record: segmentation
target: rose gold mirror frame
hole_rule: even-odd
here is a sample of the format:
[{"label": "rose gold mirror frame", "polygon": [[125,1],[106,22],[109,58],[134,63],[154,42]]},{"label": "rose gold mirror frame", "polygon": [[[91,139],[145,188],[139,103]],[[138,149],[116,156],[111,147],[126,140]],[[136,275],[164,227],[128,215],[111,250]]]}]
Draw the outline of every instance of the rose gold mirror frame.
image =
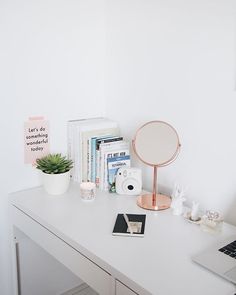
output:
[{"label": "rose gold mirror frame", "polygon": [[[151,121],[149,122],[148,122],[143,125],[136,131],[134,139],[132,141],[132,145],[135,153],[139,159],[139,160],[148,165],[153,167],[154,168],[153,173],[153,189],[152,193],[142,195],[138,197],[137,201],[137,205],[142,208],[155,211],[167,209],[169,208],[171,203],[171,199],[168,195],[158,194],[157,183],[157,168],[166,166],[172,163],[177,158],[180,151],[181,144],[180,143],[178,134],[174,128],[169,124],[163,121]],[[160,164],[154,164],[148,163],[141,159],[137,151],[135,144],[138,132],[144,127],[147,125],[155,122],[158,123],[162,123],[167,125],[174,130],[175,133],[177,137],[177,147],[175,152],[172,157],[168,160]]]}]

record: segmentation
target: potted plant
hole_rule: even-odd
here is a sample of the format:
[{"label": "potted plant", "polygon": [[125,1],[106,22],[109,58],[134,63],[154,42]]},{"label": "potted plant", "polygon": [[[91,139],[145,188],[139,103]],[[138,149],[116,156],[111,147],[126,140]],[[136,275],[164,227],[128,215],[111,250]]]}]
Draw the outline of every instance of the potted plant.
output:
[{"label": "potted plant", "polygon": [[42,179],[43,185],[48,194],[54,195],[58,195],[62,194],[66,192],[69,186],[70,178],[70,169],[73,168],[73,162],[60,154],[49,154],[45,156],[36,160],[36,168],[40,170],[41,170]]}]

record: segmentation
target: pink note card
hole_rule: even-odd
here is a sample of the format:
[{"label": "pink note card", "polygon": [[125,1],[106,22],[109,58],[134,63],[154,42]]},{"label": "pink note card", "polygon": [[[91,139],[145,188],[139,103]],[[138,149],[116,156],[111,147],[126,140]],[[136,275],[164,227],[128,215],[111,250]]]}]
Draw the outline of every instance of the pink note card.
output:
[{"label": "pink note card", "polygon": [[48,154],[49,154],[49,121],[43,119],[45,118],[41,117],[31,117],[28,121],[24,123],[24,162],[27,164],[35,164],[37,158],[40,158]]}]

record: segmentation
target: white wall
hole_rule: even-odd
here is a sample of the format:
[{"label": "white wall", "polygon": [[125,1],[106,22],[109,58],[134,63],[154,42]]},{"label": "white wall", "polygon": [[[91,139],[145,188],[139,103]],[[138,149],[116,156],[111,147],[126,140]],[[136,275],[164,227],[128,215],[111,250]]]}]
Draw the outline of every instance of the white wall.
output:
[{"label": "white wall", "polygon": [[[236,4],[235,0],[171,0],[163,1],[145,0],[121,0],[117,1],[108,1],[106,25],[108,42],[107,47],[108,56],[107,63],[107,113],[120,122],[124,134],[130,138],[134,135],[135,130],[145,122],[152,120],[163,120],[168,122],[176,128],[179,134],[182,146],[180,155],[176,162],[170,166],[159,169],[159,187],[170,192],[176,179],[182,186],[188,186],[188,199],[199,201],[203,209],[216,209],[223,213],[227,221],[236,223],[236,175],[235,171],[236,157],[236,138],[235,134],[236,118],[235,114],[236,106],[236,94],[235,90],[236,78],[235,72],[236,68],[235,24],[236,16],[235,12]],[[144,185],[151,189],[151,168],[144,168]],[[133,165],[141,165],[136,160]]]},{"label": "white wall", "polygon": [[0,200],[0,262],[0,293],[4,295],[12,294],[10,263],[10,252],[9,241],[7,232],[8,228],[7,210],[8,192],[18,190],[39,184],[37,171],[28,165],[24,165],[23,152],[23,123],[29,116],[42,115],[50,120],[51,130],[51,152],[66,152],[66,120],[81,117],[88,117],[102,115],[104,111],[104,45],[104,14],[102,1],[92,0],[80,0],[76,1],[68,0],[43,0],[39,1],[33,0],[1,0],[0,5],[0,92],[1,104],[0,113],[1,135],[1,149],[0,158],[2,167],[1,171]]}]

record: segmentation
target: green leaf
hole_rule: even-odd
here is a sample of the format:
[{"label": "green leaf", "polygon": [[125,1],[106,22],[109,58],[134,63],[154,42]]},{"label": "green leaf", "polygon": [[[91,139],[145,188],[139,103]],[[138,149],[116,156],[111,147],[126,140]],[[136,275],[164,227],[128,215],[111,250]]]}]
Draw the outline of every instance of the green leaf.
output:
[{"label": "green leaf", "polygon": [[50,174],[57,174],[64,173],[68,171],[73,168],[73,161],[68,159],[60,154],[50,154],[48,155],[36,160],[36,168],[43,171],[44,172]]}]

